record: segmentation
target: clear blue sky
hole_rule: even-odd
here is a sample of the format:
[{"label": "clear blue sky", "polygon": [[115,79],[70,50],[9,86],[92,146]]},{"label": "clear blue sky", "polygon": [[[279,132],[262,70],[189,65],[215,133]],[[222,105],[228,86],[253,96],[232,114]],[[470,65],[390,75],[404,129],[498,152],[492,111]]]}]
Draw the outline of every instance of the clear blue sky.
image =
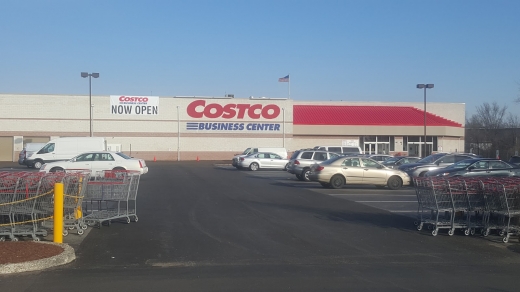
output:
[{"label": "clear blue sky", "polygon": [[318,1],[292,0],[137,1],[115,0],[76,1],[64,0],[2,0],[0,12],[0,93],[61,94],[88,94],[88,81],[80,77],[80,71],[99,72],[101,77],[92,81],[93,95],[222,96],[231,93],[237,98],[258,97],[288,97],[288,83],[278,83],[278,78],[291,74],[290,91],[293,100],[396,101],[423,101],[423,91],[415,88],[417,83],[435,83],[435,88],[427,91],[428,101],[466,103],[469,115],[482,103],[495,101],[517,112],[520,106],[513,102],[520,94],[520,1],[516,0],[378,0],[322,0]]}]

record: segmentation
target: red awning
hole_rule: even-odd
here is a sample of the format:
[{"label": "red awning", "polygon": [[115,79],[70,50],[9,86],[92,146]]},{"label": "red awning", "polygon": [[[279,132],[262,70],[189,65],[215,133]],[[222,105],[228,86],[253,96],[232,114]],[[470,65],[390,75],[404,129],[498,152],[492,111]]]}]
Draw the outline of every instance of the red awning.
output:
[{"label": "red awning", "polygon": [[[293,105],[293,125],[368,125],[391,126],[424,126],[424,111],[413,107],[389,106],[325,106],[303,105]],[[461,124],[427,112],[426,117],[427,126],[439,126],[462,127]]]}]

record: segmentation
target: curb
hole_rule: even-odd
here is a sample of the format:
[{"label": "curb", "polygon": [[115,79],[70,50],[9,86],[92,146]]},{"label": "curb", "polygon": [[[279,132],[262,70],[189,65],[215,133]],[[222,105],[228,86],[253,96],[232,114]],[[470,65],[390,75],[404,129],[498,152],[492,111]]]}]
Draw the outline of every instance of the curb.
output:
[{"label": "curb", "polygon": [[31,261],[19,263],[6,264],[0,265],[0,274],[8,274],[25,272],[41,270],[56,266],[63,265],[71,262],[76,259],[74,249],[67,244],[61,244],[50,242],[38,242],[44,244],[52,244],[57,245],[63,248],[65,250],[60,254],[47,258]]}]

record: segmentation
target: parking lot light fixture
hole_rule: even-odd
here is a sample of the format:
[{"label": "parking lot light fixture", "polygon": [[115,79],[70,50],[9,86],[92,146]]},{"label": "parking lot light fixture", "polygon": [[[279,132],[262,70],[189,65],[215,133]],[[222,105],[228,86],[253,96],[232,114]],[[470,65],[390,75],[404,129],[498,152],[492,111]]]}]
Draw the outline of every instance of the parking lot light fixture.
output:
[{"label": "parking lot light fixture", "polygon": [[427,126],[426,117],[426,89],[429,89],[434,88],[434,84],[417,84],[417,88],[420,89],[424,89],[424,139],[423,143],[424,147],[424,153],[421,154],[423,155],[421,156],[426,157],[427,148],[426,137],[426,130]]},{"label": "parking lot light fixture", "polygon": [[95,73],[81,72],[81,77],[85,78],[88,77],[89,79],[89,102],[90,120],[89,118],[90,124],[90,137],[93,137],[92,122],[92,117],[93,107],[91,97],[92,97],[91,92],[91,78],[97,78],[99,77],[99,73]]}]

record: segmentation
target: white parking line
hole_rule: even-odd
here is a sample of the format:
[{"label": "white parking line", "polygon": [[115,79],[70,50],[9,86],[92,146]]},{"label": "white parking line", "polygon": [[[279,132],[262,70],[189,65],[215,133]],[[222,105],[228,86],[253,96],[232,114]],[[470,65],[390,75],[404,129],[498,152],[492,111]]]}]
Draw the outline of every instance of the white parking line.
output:
[{"label": "white parking line", "polygon": [[356,201],[354,202],[363,203],[415,203],[418,201]]},{"label": "white parking line", "polygon": [[379,194],[329,194],[327,195],[334,196],[383,196],[400,197],[416,197],[416,195],[397,195]]},{"label": "white parking line", "polygon": [[393,213],[417,213],[417,210],[413,211],[405,210],[386,210]]}]

